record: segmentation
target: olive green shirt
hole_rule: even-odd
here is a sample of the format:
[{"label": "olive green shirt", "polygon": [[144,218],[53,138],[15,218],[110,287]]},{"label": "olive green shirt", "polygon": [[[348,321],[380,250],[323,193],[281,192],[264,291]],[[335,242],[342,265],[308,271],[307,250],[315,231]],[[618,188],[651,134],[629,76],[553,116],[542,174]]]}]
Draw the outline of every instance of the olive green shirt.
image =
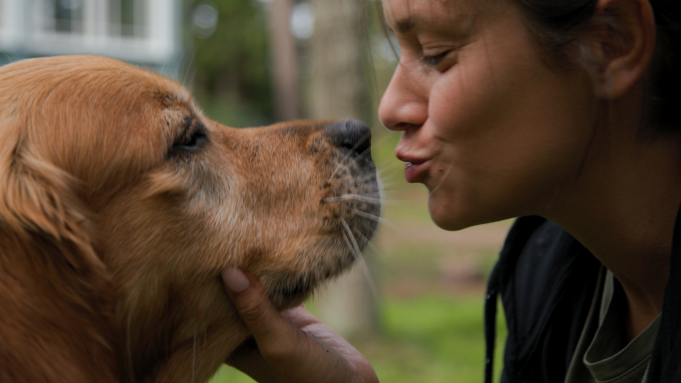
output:
[{"label": "olive green shirt", "polygon": [[598,286],[581,336],[566,377],[565,383],[640,383],[644,382],[659,325],[660,315],[655,320],[631,342],[627,342],[625,323],[625,318],[627,307],[626,298],[624,292],[612,273],[604,269],[600,274]]}]

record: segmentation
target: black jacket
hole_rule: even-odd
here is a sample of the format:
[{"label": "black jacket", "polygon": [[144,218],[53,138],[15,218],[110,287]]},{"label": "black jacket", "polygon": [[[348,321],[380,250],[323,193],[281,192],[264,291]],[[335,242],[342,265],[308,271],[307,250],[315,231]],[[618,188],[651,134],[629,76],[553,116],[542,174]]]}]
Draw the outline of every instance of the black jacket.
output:
[{"label": "black jacket", "polygon": [[[597,278],[601,265],[593,255],[562,228],[540,217],[529,216],[519,218],[511,228],[489,282],[485,305],[485,331],[487,354],[485,373],[485,383],[492,383],[497,300],[500,293],[506,319],[508,331],[501,383],[559,383],[563,382],[585,322],[595,290]],[[647,383],[670,382],[681,382],[681,227],[679,214],[675,225],[670,277],[666,289],[665,298],[659,331],[651,357]]]}]

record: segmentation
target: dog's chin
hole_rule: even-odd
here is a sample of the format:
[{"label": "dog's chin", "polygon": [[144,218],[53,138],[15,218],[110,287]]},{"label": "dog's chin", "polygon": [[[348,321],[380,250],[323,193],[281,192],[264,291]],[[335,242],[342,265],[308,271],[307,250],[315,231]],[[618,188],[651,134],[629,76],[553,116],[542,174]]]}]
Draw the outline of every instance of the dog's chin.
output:
[{"label": "dog's chin", "polygon": [[276,308],[280,311],[286,310],[300,305],[306,301],[311,295],[314,290],[314,288],[302,285],[301,286],[280,288],[271,293],[270,297]]},{"label": "dog's chin", "polygon": [[312,294],[316,286],[313,286],[309,283],[301,283],[295,284],[289,284],[281,285],[277,284],[269,294],[270,299],[278,310],[281,311],[289,309],[300,305],[306,301]]},{"label": "dog's chin", "polygon": [[291,275],[279,278],[271,285],[269,296],[277,309],[281,311],[297,306],[303,303],[314,293],[315,289],[339,276],[350,269],[354,262],[354,257],[350,254],[337,262],[331,270],[326,270],[321,275],[315,272],[311,272],[302,274]]},{"label": "dog's chin", "polygon": [[[352,267],[359,256],[358,252],[364,250],[375,233],[377,225],[376,221],[361,218],[348,221],[351,229],[363,234],[360,238],[352,238],[352,243],[348,243],[346,251],[339,251],[332,255],[327,253],[328,260],[320,264],[314,269],[305,271],[300,270],[287,274],[278,274],[277,278],[268,284],[268,295],[278,310],[285,310],[300,305],[311,296],[316,288],[341,275]],[[318,258],[314,254],[297,255],[306,259]]]}]

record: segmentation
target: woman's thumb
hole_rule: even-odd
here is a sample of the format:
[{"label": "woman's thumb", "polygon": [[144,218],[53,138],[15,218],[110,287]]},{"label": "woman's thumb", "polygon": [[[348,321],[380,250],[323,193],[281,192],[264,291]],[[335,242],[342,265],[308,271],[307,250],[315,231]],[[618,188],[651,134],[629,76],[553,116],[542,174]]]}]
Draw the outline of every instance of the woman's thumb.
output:
[{"label": "woman's thumb", "polygon": [[234,306],[246,325],[250,330],[257,342],[260,344],[262,340],[271,340],[283,335],[290,324],[284,320],[271,302],[260,284],[253,278],[244,274],[243,272],[234,268],[223,271],[222,276],[223,283]]}]

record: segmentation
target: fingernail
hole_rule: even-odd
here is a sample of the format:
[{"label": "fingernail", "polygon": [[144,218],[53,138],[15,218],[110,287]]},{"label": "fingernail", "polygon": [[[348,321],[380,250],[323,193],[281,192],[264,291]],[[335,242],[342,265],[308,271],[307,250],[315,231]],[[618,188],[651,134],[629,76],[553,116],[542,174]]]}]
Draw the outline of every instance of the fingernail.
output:
[{"label": "fingernail", "polygon": [[239,293],[243,292],[247,290],[251,287],[250,282],[246,276],[239,269],[231,268],[223,271],[222,276],[224,283],[228,289],[235,293]]}]

